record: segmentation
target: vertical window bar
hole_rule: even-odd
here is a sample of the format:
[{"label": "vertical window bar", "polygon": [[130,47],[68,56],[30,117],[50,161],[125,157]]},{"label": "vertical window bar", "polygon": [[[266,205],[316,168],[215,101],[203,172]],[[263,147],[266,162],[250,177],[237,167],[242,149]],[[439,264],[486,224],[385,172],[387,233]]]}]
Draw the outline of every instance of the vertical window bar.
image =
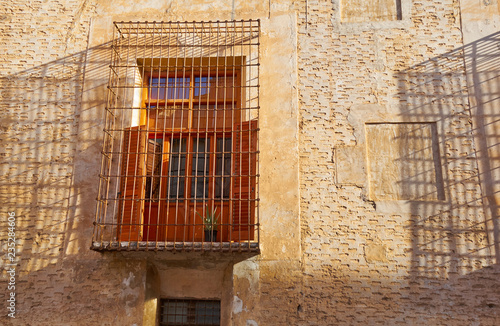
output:
[{"label": "vertical window bar", "polygon": [[[177,184],[174,184],[175,188],[174,193],[171,193],[171,189],[170,184],[172,183],[172,179],[169,176],[168,183],[169,183],[168,188],[169,195],[168,198],[168,210],[170,214],[170,201],[172,200],[171,196],[174,195],[175,210],[174,225],[171,224],[169,219],[168,222],[167,232],[169,232],[171,227],[175,228],[174,229],[174,250],[175,248],[175,241],[177,241],[177,217],[179,209],[179,178],[177,175]],[[178,73],[178,54],[181,49],[177,48],[174,59],[175,60],[173,85],[174,91],[173,98],[174,108],[177,98],[176,85]],[[175,111],[174,109],[171,129],[170,152],[169,171],[169,175],[171,177],[173,164],[172,165],[174,137],[173,139],[175,124]],[[180,37],[180,26],[178,22],[175,27],[176,35],[176,40],[178,41]],[[179,171],[180,167],[180,159],[178,164],[177,171]],[[167,74],[167,78],[170,78],[169,74]],[[168,79],[167,85],[169,83],[170,79]],[[182,134],[180,138],[182,140]]]},{"label": "vertical window bar", "polygon": [[[158,198],[158,206],[156,214],[156,224],[154,228],[155,232],[155,250],[158,249],[158,241],[160,234],[160,229],[163,228],[160,218],[160,213],[162,210],[162,194],[163,176],[162,178],[163,164],[164,157],[163,157],[165,142],[165,136],[161,137],[163,146],[161,148],[158,176],[159,181]],[[159,76],[161,77],[163,54],[163,48],[164,24],[162,21],[161,26],[160,34],[159,69]],[[167,105],[166,102],[163,110],[165,118],[162,120],[162,126],[164,131],[166,127]],[[158,135],[157,130],[155,130],[155,137],[159,136]],[[167,41],[167,44],[170,44],[170,37]],[[164,92],[166,93],[166,81],[164,86],[165,88]],[[155,122],[158,128],[158,121]],[[159,111],[157,111],[157,115],[159,115]],[[157,108],[159,105],[158,101]]]},{"label": "vertical window bar", "polygon": [[[131,247],[131,241],[139,241],[141,237],[142,223],[142,218],[144,207],[144,191],[137,193],[137,186],[139,182],[139,178],[141,179],[142,187],[144,187],[145,179],[144,180],[145,169],[138,171],[141,164],[145,164],[145,162],[140,162],[141,156],[145,159],[145,148],[140,148],[141,140],[145,135],[142,135],[145,131],[138,127],[138,136],[137,145],[135,149],[135,168],[133,180],[134,180],[132,195],[133,199],[137,198],[137,200],[132,200],[133,205],[136,205],[140,215],[135,217],[131,214],[131,224],[135,224],[130,226],[128,249]],[[129,72],[129,67],[136,64],[136,62],[131,63],[130,54],[130,45],[127,52],[125,77],[124,79],[126,84],[128,84],[130,71]],[[128,97],[124,96],[122,107],[128,106]],[[137,231],[137,238],[132,238],[132,228]],[[135,38],[137,45],[139,40],[138,32]],[[124,88],[124,92],[129,92],[129,86]],[[133,142],[131,135],[129,138],[129,143]],[[133,58],[135,62],[136,54]],[[139,24],[137,24],[137,28],[139,29]],[[136,45],[135,49],[137,49]]]},{"label": "vertical window bar", "polygon": [[[132,136],[130,131],[127,141],[126,148],[127,149],[126,156],[126,165],[127,167],[131,164],[134,164],[134,175],[129,175],[128,169],[125,170],[125,181],[123,189],[124,193],[123,195],[122,193],[123,201],[122,211],[125,212],[126,203],[130,200],[130,218],[129,225],[126,225],[125,230],[128,230],[127,245],[127,249],[130,249],[132,232],[133,227],[134,209],[137,209],[138,202],[134,199],[136,196],[135,188],[138,175],[137,171],[139,154],[139,147],[140,142],[139,138],[135,149],[132,146]],[[130,37],[128,37],[127,43],[127,48],[124,66],[125,73],[121,79],[126,82],[128,75],[128,71],[130,52]],[[132,191],[131,198],[126,198],[127,186],[132,183]],[[127,103],[125,94],[122,94],[121,103],[119,107],[125,107]],[[125,129],[125,114],[122,113],[120,129]],[[121,83],[118,84],[119,88],[122,92],[126,92],[126,89],[122,87]],[[130,160],[130,155],[135,154],[134,161]],[[138,136],[140,139],[140,131],[138,128]],[[123,221],[122,224],[122,233],[123,231]],[[123,236],[120,232],[120,238]],[[140,28],[138,24],[136,28]],[[137,199],[141,201],[141,198]],[[122,216],[123,219],[124,212]]]},{"label": "vertical window bar", "polygon": [[[155,168],[157,164],[159,163],[161,170],[161,163],[163,159],[163,155],[162,155],[164,143],[162,138],[162,146],[159,147],[160,151],[159,155],[156,152],[157,148],[156,144],[154,146],[153,159],[152,165],[151,190],[149,205],[149,210],[147,218],[148,220],[148,237],[147,241],[149,241],[149,235],[152,229],[155,233],[154,240],[155,241],[154,248],[157,249],[158,231],[160,227],[159,224],[159,215],[161,202],[158,198],[157,203],[156,214],[153,221],[152,207],[153,209],[153,201],[156,199],[150,200],[153,193],[153,180],[159,180],[159,188],[157,196],[161,198],[161,175],[155,175],[159,172]],[[163,24],[160,22],[159,41],[159,49],[160,55],[158,64],[160,68],[158,70],[157,101],[155,115],[156,118],[154,122],[154,142],[156,143],[158,138],[156,131],[159,127],[159,119],[162,111],[165,117],[165,108],[160,108],[159,101],[161,91],[164,86],[161,82],[161,74],[162,58],[161,54],[162,48]],[[146,108],[146,114],[147,124],[150,125],[151,107]],[[151,60],[153,62],[155,56],[153,49]],[[158,163],[156,161],[158,156],[159,156]],[[155,28],[156,26],[156,22],[154,22]],[[153,43],[153,48],[154,50],[154,41]],[[148,133],[148,140],[149,138],[149,131]],[[147,249],[150,246],[146,246]]]},{"label": "vertical window bar", "polygon": [[[259,191],[260,182],[258,177],[260,174],[259,164],[260,160],[260,149],[259,140],[260,134],[257,130],[257,134],[256,141],[257,139],[256,148],[257,151],[256,156],[256,186],[255,184],[256,189],[255,198],[256,198],[255,207],[255,218],[257,238],[257,243],[260,244],[260,222],[259,207],[260,189]],[[256,80],[256,118],[258,122],[257,126],[259,129],[260,111],[260,96],[258,96],[260,93],[260,19],[256,22],[258,27],[256,35],[257,40],[256,61],[256,65],[257,71],[255,76]],[[250,45],[253,39],[252,36],[250,39]]]},{"label": "vertical window bar", "polygon": [[[144,235],[145,221],[147,220],[149,226],[151,219],[152,197],[152,192],[154,180],[155,166],[154,162],[156,157],[155,153],[156,149],[156,139],[153,146],[152,163],[152,168],[150,180],[150,189],[144,189],[149,192],[149,196],[145,194],[144,203],[144,207],[147,203],[148,207],[147,212],[148,216],[146,216],[146,208],[144,208],[141,224],[142,230]],[[149,114],[146,114],[146,134],[145,153],[144,158],[145,174],[148,175],[147,170],[148,166],[149,146],[149,134],[151,127],[150,123]],[[157,23],[153,22],[153,27],[151,37],[151,61],[153,61],[154,55],[156,24]],[[158,99],[159,95],[159,85],[157,85],[156,92]],[[155,125],[152,129],[156,129],[157,119],[155,119]],[[145,32],[145,44],[147,44],[147,36]],[[147,107],[146,112],[151,112]],[[149,229],[145,231],[147,231],[149,237]],[[145,198],[149,198],[148,202]],[[149,248],[146,246],[146,250]],[[144,183],[147,185],[147,182]],[[146,241],[149,239],[145,239]]]},{"label": "vertical window bar", "polygon": [[[238,217],[237,223],[238,235],[238,246],[241,242],[241,226],[242,222],[241,218],[242,214],[242,199],[241,195],[242,185],[242,168],[240,163],[238,172],[237,170],[238,186],[238,197],[236,198],[237,202],[237,211],[236,213]],[[236,144],[238,145],[237,151],[238,161],[241,162],[243,158],[242,149],[242,125],[243,117],[242,115],[246,113],[241,110],[239,112],[239,129],[237,129],[238,134],[237,136],[240,141]],[[237,38],[236,29],[236,21],[233,21],[232,24],[233,29],[232,42],[234,46],[232,50],[233,55],[232,70],[232,74],[234,77],[236,66],[236,51],[237,47],[236,42]],[[233,84],[232,94],[237,96],[237,91]]]},{"label": "vertical window bar", "polygon": [[[170,187],[171,161],[171,157],[170,153],[171,149],[171,138],[168,137],[167,131],[168,129],[166,125],[168,121],[164,120],[164,129],[162,133],[165,143],[168,149],[167,153],[168,157],[167,171],[163,172],[162,169],[162,176],[167,179],[164,180],[165,186],[165,198],[162,198],[165,209],[164,216],[164,220],[165,226],[162,225],[163,231],[167,237],[170,227]],[[171,48],[172,47],[168,46],[167,51],[167,69],[166,93],[168,89],[168,75],[170,70],[169,66],[173,59],[176,65],[176,58],[171,58],[174,56],[171,52]],[[169,22],[168,25],[169,36],[168,37],[168,45],[175,41],[176,37],[173,32],[172,22]],[[173,135],[174,119],[172,119],[171,126],[171,131]]]},{"label": "vertical window bar", "polygon": [[[115,69],[116,69],[118,75],[115,82],[109,86],[111,91],[115,85],[114,92],[115,99],[114,103],[112,110],[120,115],[115,116],[110,131],[114,134],[116,129],[123,129],[122,125],[120,120],[124,119],[125,114],[116,110],[116,107],[119,107],[119,99],[117,91],[119,85],[119,81],[121,77],[122,65],[119,54],[123,51],[121,49],[123,40],[120,33],[117,42],[117,50],[116,57],[117,57]],[[125,204],[125,200],[120,200],[120,196],[124,196],[124,191],[122,194],[122,184],[121,186],[122,180],[115,180],[115,192],[119,198],[118,199],[113,207],[113,216],[124,210]],[[118,137],[118,143],[116,144],[120,152],[122,153],[126,150],[123,148],[124,144],[124,136],[121,132]],[[122,225],[121,221],[118,221],[117,228],[117,234],[121,234],[123,225]],[[123,165],[122,160],[124,159],[123,154],[118,155],[118,166]],[[118,122],[120,124],[116,127]],[[124,184],[126,181],[126,176],[125,179]],[[121,216],[117,217],[121,219]],[[115,227],[114,223],[112,226]],[[130,29],[130,25],[128,28]]]},{"label": "vertical window bar", "polygon": [[[190,134],[189,125],[191,117],[191,106],[188,102],[187,115],[188,121],[188,125],[184,127],[182,123],[184,120],[185,108],[185,104],[182,100],[181,109],[181,138],[183,130],[188,127],[187,134],[187,145],[186,150],[187,154],[186,157],[184,183],[183,195],[184,209],[184,217],[182,221],[180,221],[182,225],[182,241],[183,243],[187,241],[186,236],[186,231],[188,215],[189,212],[188,207],[188,199],[186,198],[189,194],[189,187],[188,176],[190,175],[189,152],[192,148],[192,142],[190,141],[189,134]],[[182,32],[184,40],[183,48],[182,67],[182,74],[181,76],[183,81],[186,79],[186,68],[187,52],[190,48],[188,45],[188,24],[183,24]],[[177,212],[176,217],[176,224],[178,224],[179,215]],[[185,91],[185,81],[182,85],[182,91]],[[176,226],[175,231],[177,232],[178,228]],[[191,87],[191,77],[189,84]],[[175,237],[176,242],[178,237]],[[178,193],[179,196],[179,190]]]},{"label": "vertical window bar", "polygon": [[[208,138],[209,117],[210,113],[210,100],[212,88],[211,82],[212,70],[211,72],[212,66],[212,57],[210,56],[211,46],[211,38],[209,33],[208,40],[208,51],[207,55],[208,59],[208,64],[207,71],[208,71],[206,79],[206,89],[207,87],[206,93],[207,101],[205,117],[205,138]],[[206,204],[211,214],[214,209],[214,204],[212,198],[206,198]],[[205,26],[203,22],[201,23],[202,29],[202,36],[204,33]],[[218,103],[216,98],[214,102],[214,107],[216,107]],[[213,219],[211,224],[211,227],[213,227]],[[204,195],[208,192],[204,191]],[[213,242],[212,238],[209,242]],[[212,24],[208,22],[209,26]],[[202,78],[200,81],[204,80]],[[205,151],[207,149],[205,146]],[[206,177],[206,172],[204,174]]]},{"label": "vertical window bar", "polygon": [[[248,176],[246,176],[248,184],[247,188],[248,196],[246,203],[245,203],[248,214],[245,228],[249,234],[253,231],[250,225],[252,222],[251,217],[252,213],[251,208],[252,204],[252,183],[251,181],[253,177],[252,174],[252,153],[251,155],[252,147],[252,133],[254,132],[252,129],[252,123],[249,123],[249,127],[247,132],[249,141],[248,148],[248,153],[246,153],[249,166],[248,169]],[[242,19],[241,24],[241,48],[242,58],[244,58],[245,48],[244,50],[245,29],[245,25]],[[244,88],[240,86],[239,92],[241,97],[244,98]],[[251,111],[247,110],[248,121],[252,121]],[[247,236],[246,241],[249,245],[251,237]],[[243,65],[246,63],[242,61],[240,64],[240,69],[243,69]],[[251,28],[251,21],[250,26]]]},{"label": "vertical window bar", "polygon": [[[194,169],[196,172],[192,177],[190,196],[191,197],[190,202],[193,202],[193,217],[194,223],[196,226],[197,204],[198,184],[197,180],[198,164],[198,153],[194,154],[195,156],[195,167]],[[200,110],[200,99],[195,109],[195,103],[191,102],[191,111],[192,121],[194,121],[194,116],[197,115],[197,124],[195,141],[198,149],[199,139],[199,129],[201,117]],[[201,95],[201,79],[198,84],[196,82],[197,78],[201,78],[199,75],[195,75],[193,69],[192,70],[193,74],[191,76],[193,88],[192,91],[193,97],[198,86],[198,92]],[[204,56],[203,49],[203,32],[202,30],[200,44],[201,42],[200,55],[200,67],[203,65],[202,60]],[[196,27],[195,22],[193,22],[193,46],[195,41],[195,33]],[[194,239],[195,235],[196,227],[192,227],[191,235]],[[192,66],[194,66],[194,59],[195,57],[193,48],[191,58],[192,62]],[[204,219],[205,213],[203,208],[201,214]],[[204,204],[204,199],[203,197],[202,208]],[[203,28],[203,21],[201,24],[201,28]],[[196,126],[192,125],[193,129]]]},{"label": "vertical window bar", "polygon": [[[205,41],[203,32],[204,24],[202,21],[200,24],[201,25],[200,42],[201,46],[200,50],[199,69],[198,74],[193,75],[194,84],[193,97],[197,93],[198,100],[196,104],[193,103],[193,117],[195,113],[197,117],[196,126],[193,126],[196,134],[195,138],[198,143],[200,138],[200,133],[202,129],[201,120],[202,122],[202,107],[201,103],[205,85],[203,75],[204,67],[203,58],[207,57],[204,52],[204,48],[203,46]],[[207,204],[206,202],[206,198],[203,196],[201,204],[201,215],[204,220],[206,217],[207,209],[205,208]],[[194,212],[195,216],[198,209],[196,197],[198,188],[197,190],[198,183],[194,182],[195,187]],[[195,228],[193,228],[193,238],[195,233]],[[205,240],[202,234],[202,242]],[[204,231],[203,223],[202,219],[202,228]],[[198,160],[196,160],[196,164],[198,164]],[[194,52],[193,54],[193,61],[194,59]]]},{"label": "vertical window bar", "polygon": [[[218,242],[222,242],[222,235],[225,230],[224,223],[224,214],[225,214],[223,202],[222,200],[218,200],[217,187],[218,178],[217,163],[218,165],[219,147],[218,136],[217,131],[221,129],[224,133],[224,115],[223,113],[222,129],[218,124],[218,116],[221,109],[224,110],[226,104],[227,98],[222,95],[223,101],[221,105],[218,104],[218,100],[221,92],[220,85],[221,72],[220,71],[220,58],[219,27],[219,20],[215,24],[210,26],[210,38],[214,37],[216,58],[216,66],[215,79],[216,89],[215,96],[217,105],[214,108],[214,140],[212,156],[213,157],[212,164],[212,168],[210,172],[212,184],[211,196],[219,209],[219,215],[218,227],[220,234]],[[226,76],[222,75],[225,81]],[[222,139],[224,139],[224,134],[222,134]]]},{"label": "vertical window bar", "polygon": [[[111,98],[109,102],[109,106],[106,112],[109,119],[105,126],[109,130],[115,129],[116,120],[117,118],[116,114],[117,112],[113,110],[118,100],[116,91],[113,91],[111,87],[118,83],[119,73],[119,59],[120,61],[118,46],[119,48],[119,42],[117,39],[113,44],[112,54],[114,59],[112,63],[114,70],[114,74],[112,75],[112,79],[108,88],[108,94]],[[115,134],[108,131],[105,135],[105,137],[108,141],[107,147],[108,147],[111,154],[114,148],[114,142],[112,137],[110,136]],[[110,181],[111,179],[112,161],[110,158],[105,174]],[[118,205],[115,200],[112,210],[112,216],[115,216],[116,209]],[[112,189],[111,185],[108,186],[107,197],[111,193]],[[106,219],[106,223],[108,218],[107,206],[105,209],[106,214],[104,216]],[[117,179],[117,178],[112,180],[117,184],[120,182]],[[113,232],[110,232],[109,236],[112,240]],[[109,222],[112,223],[114,222],[111,217]],[[115,186],[115,193],[117,193],[117,186]],[[121,139],[121,135],[115,138]]]}]

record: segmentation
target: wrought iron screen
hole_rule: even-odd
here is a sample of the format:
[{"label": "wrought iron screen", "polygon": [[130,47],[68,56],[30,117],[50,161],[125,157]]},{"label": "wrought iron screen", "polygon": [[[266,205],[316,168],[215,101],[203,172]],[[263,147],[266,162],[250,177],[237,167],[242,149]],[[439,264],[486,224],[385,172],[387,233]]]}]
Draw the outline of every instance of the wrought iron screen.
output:
[{"label": "wrought iron screen", "polygon": [[98,250],[135,249],[259,251],[258,177],[259,89],[259,44],[260,22],[251,20],[216,22],[125,22],[115,23],[105,114],[102,161],[92,248]]},{"label": "wrought iron screen", "polygon": [[221,314],[220,301],[218,300],[198,300],[176,299],[161,299],[160,304],[160,315],[159,322],[161,326],[216,326],[220,325]]}]

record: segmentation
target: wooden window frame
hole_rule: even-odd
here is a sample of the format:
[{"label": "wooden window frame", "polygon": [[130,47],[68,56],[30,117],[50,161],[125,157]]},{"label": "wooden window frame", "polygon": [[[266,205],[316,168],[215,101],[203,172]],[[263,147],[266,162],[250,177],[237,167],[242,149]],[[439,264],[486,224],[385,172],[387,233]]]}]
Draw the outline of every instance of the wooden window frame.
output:
[{"label": "wooden window frame", "polygon": [[[238,68],[228,72],[217,69],[197,71],[193,68],[189,73],[185,71],[174,73],[167,71],[145,72],[143,80],[143,97],[140,121],[147,138],[163,139],[160,184],[162,183],[158,206],[148,199],[136,204],[137,212],[126,220],[127,213],[123,209],[121,218],[122,223],[130,221],[139,225],[129,232],[118,234],[119,240],[126,241],[135,237],[139,240],[170,240],[178,242],[193,241],[202,241],[202,220],[197,221],[196,216],[204,217],[208,210],[219,209],[219,217],[218,226],[221,231],[219,237],[222,242],[254,240],[255,202],[255,193],[256,158],[246,146],[237,145],[243,138],[253,142],[255,147],[251,151],[256,152],[256,137],[257,123],[250,124],[242,118],[241,99],[241,72]],[[222,138],[231,140],[231,152],[223,154],[230,157],[230,175],[225,175],[223,170],[217,172],[217,140]],[[175,155],[171,151],[173,139],[186,139],[186,150],[178,152],[184,173],[176,176],[171,174],[170,158]],[[188,84],[181,81],[181,94],[190,94],[186,98],[169,100],[169,78],[189,81],[189,92],[184,89]],[[166,117],[163,121],[163,127],[159,128],[159,110],[166,110],[173,105],[180,106],[180,126],[176,125],[175,108],[169,128]],[[193,170],[196,158],[200,152],[208,158],[208,172],[201,176]],[[229,198],[215,195],[216,182],[220,175],[223,184],[224,178],[229,177]],[[149,97],[152,93],[150,83],[156,78],[166,78],[164,83],[157,83],[164,87],[162,99],[159,90],[154,98]],[[198,193],[193,193],[193,184],[196,188],[196,179],[201,178],[208,178],[208,188],[202,192],[202,196],[197,198]],[[216,90],[213,94],[208,84],[204,88],[198,78],[215,77]],[[205,128],[199,125],[202,118],[200,113],[195,119],[196,105],[200,109],[202,105],[206,105]],[[229,99],[219,97],[218,88],[227,93],[226,82],[228,77],[232,77]],[[170,181],[177,177],[175,183],[179,186],[182,179],[182,193],[171,194]],[[209,144],[205,151],[194,150],[194,143],[200,143],[201,139],[209,140]],[[143,193],[140,189],[149,175],[139,182],[135,179],[133,193]],[[255,164],[239,164],[247,155],[249,159],[255,159]],[[223,114],[222,126],[217,125],[219,109]],[[167,231],[150,230],[152,224],[160,228],[167,227]],[[195,89],[207,89],[206,93],[195,96]],[[218,77],[225,78],[224,87],[218,85]],[[246,131],[255,133],[255,137],[245,137]],[[153,206],[153,214],[157,214],[156,222],[150,218]],[[251,130],[243,130],[242,125],[253,126]],[[178,94],[178,89],[174,83],[173,94]],[[242,167],[246,169],[253,167],[252,171],[240,171]],[[150,117],[151,110],[156,110],[154,116]],[[229,112],[230,123],[227,120],[226,112]],[[183,124],[187,119],[187,125],[184,129]],[[192,125],[196,118],[198,125]],[[215,110],[211,118],[211,110]],[[151,232],[156,232],[154,238]],[[142,231],[146,227],[145,235]],[[175,217],[162,217],[166,215]],[[251,189],[247,191],[243,187]],[[188,115],[186,120],[184,114]],[[131,170],[127,165],[126,169]]]}]

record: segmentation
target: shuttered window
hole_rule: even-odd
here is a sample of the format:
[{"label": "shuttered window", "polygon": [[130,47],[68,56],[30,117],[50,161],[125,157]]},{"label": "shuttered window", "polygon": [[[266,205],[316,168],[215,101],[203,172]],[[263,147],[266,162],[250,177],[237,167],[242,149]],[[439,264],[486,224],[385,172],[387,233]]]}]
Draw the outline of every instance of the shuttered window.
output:
[{"label": "shuttered window", "polygon": [[259,92],[258,71],[259,21],[234,21],[210,23],[115,23],[119,36],[114,42],[106,114],[102,170],[93,244],[94,249],[150,248],[179,250],[216,249],[231,251],[258,250],[258,174]]}]

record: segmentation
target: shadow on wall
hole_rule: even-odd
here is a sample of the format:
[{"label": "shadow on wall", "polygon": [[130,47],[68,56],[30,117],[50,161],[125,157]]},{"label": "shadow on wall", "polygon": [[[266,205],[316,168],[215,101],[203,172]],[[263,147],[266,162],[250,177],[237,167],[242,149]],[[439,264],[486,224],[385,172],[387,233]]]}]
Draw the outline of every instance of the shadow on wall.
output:
[{"label": "shadow on wall", "polygon": [[[488,296],[488,289],[498,288],[500,272],[499,227],[500,179],[500,76],[500,33],[497,33],[399,72],[397,76],[401,106],[400,111],[405,121],[429,121],[436,125],[444,192],[444,200],[424,201],[412,201],[410,225],[413,239],[410,290],[412,299],[434,309],[438,309],[443,299],[447,300],[448,304],[456,307],[473,305],[478,308],[487,310],[498,306],[498,296]],[[477,292],[470,301],[463,294],[469,291],[480,291],[485,288],[484,297],[478,298]],[[410,187],[420,187],[407,178]]]},{"label": "shadow on wall", "polygon": [[[102,136],[98,129],[102,119],[102,106],[106,97],[95,90],[107,83],[109,56],[109,44],[90,49],[91,56],[84,51],[0,78],[1,135],[0,142],[0,194],[2,198],[1,214],[6,217],[8,212],[15,212],[17,217],[16,226],[18,276],[20,281],[31,272],[38,271],[57,263],[61,263],[62,259],[78,253],[78,260],[89,251],[95,206]],[[2,223],[2,239],[6,239],[6,224]],[[87,84],[84,91],[84,76]],[[86,62],[87,58],[92,58],[92,62]]]}]

